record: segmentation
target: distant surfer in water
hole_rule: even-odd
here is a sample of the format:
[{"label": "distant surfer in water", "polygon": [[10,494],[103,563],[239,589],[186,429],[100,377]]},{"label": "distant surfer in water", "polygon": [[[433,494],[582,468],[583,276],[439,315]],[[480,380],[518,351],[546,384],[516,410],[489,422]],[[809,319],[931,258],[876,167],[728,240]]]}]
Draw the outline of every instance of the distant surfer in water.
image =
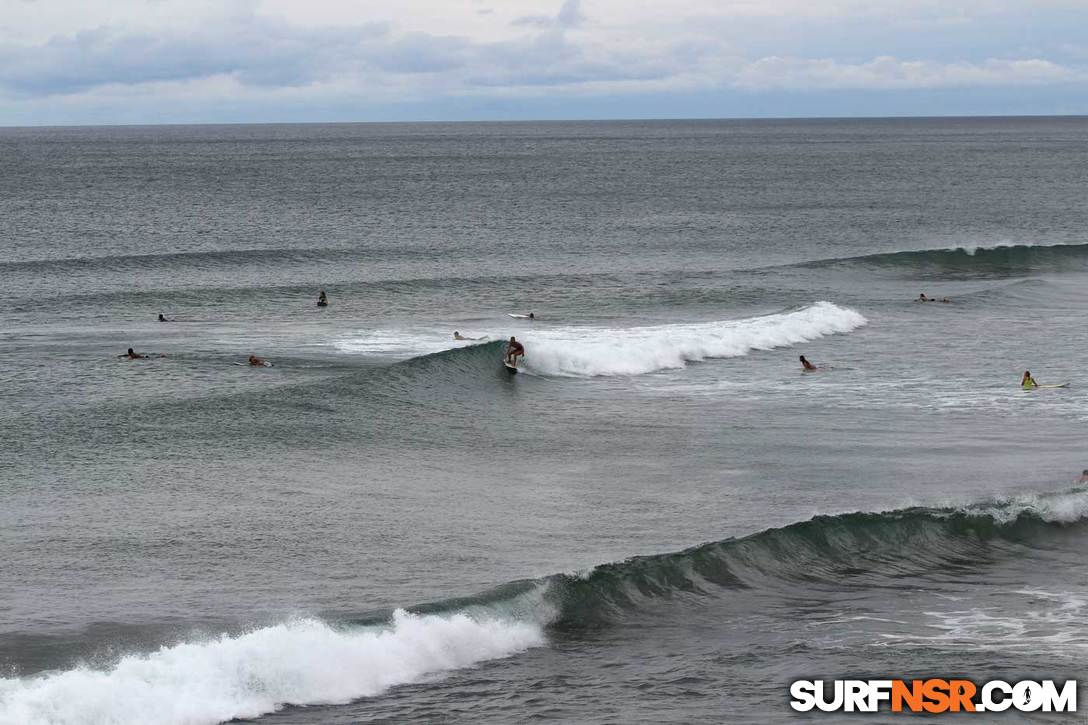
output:
[{"label": "distant surfer in water", "polygon": [[1078,478],[1078,483],[1088,483],[1088,469],[1084,469],[1082,473],[1079,479]]},{"label": "distant surfer in water", "polygon": [[1030,371],[1025,371],[1022,377],[1021,386],[1024,390],[1032,390],[1039,387],[1039,385],[1031,375]]},{"label": "distant surfer in water", "polygon": [[328,301],[326,293],[324,290],[321,290],[317,302],[317,307],[324,307],[328,306]]},{"label": "distant surfer in water", "polygon": [[145,354],[136,353],[133,348],[130,347],[125,354],[119,355],[118,358],[121,359],[137,360],[138,359],[149,359],[150,356]]},{"label": "distant surfer in water", "polygon": [[163,313],[159,313],[158,316],[158,321],[161,322],[171,322],[174,320],[171,320],[165,317]]},{"label": "distant surfer in water", "polygon": [[922,292],[915,301],[920,302],[924,302],[933,301],[932,298],[928,298],[924,292]]},{"label": "distant surfer in water", "polygon": [[462,335],[458,331],[454,331],[453,336],[454,340],[459,341],[479,341],[487,339],[487,336],[479,337],[466,337]]},{"label": "distant surfer in water", "polygon": [[528,315],[528,319],[533,320],[535,320],[535,316],[533,312],[530,312]]},{"label": "distant surfer in water", "polygon": [[248,357],[248,364],[251,366],[268,366],[269,364],[267,361],[252,354]]},{"label": "distant surfer in water", "polygon": [[506,348],[506,354],[505,359],[507,364],[516,367],[518,362],[518,358],[524,356],[525,352],[523,345],[517,341],[515,337],[511,335]]},{"label": "distant surfer in water", "polygon": [[799,358],[802,365],[804,371],[817,371],[819,368],[806,359],[804,355],[800,355]]}]

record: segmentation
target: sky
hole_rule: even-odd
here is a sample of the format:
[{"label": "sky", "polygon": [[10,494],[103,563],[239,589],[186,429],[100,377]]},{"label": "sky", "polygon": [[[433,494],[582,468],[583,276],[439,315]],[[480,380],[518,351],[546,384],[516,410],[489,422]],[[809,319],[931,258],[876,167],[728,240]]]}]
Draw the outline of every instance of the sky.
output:
[{"label": "sky", "polygon": [[1088,0],[567,0],[0,0],[0,126],[159,123],[510,120],[613,118],[697,118],[1088,114]]}]

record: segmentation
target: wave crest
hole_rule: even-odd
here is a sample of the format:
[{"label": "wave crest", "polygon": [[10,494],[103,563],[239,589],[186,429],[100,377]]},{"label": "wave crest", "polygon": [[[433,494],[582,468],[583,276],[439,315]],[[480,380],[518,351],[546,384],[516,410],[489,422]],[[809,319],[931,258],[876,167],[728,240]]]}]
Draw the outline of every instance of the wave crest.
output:
[{"label": "wave crest", "polygon": [[211,641],[173,645],[145,655],[128,655],[110,669],[79,668],[33,677],[0,680],[0,723],[65,725],[169,723],[192,725],[255,717],[275,711],[288,704],[336,704],[378,694],[394,686],[414,682],[427,676],[510,655],[545,643],[542,629],[535,623],[477,619],[460,612],[449,616],[416,615],[397,610],[388,628],[336,629],[319,620],[303,619]]},{"label": "wave crest", "polygon": [[853,330],[866,324],[866,318],[856,311],[823,301],[799,310],[746,319],[692,324],[679,324],[639,327],[622,330],[597,328],[571,329],[533,333],[525,336],[526,368],[539,374],[561,376],[601,376],[634,375],[684,367],[687,363],[714,358],[738,357],[755,350],[770,350]]},{"label": "wave crest", "polygon": [[169,646],[149,654],[125,656],[110,668],[82,667],[28,677],[0,679],[0,723],[26,725],[138,724],[148,722],[197,724],[256,717],[289,705],[337,704],[382,693],[392,687],[544,645],[547,631],[569,632],[621,623],[649,602],[750,590],[793,597],[809,588],[816,590],[900,586],[908,579],[971,573],[1003,554],[1022,557],[1025,546],[1051,547],[1057,540],[1048,535],[1088,521],[1088,487],[1058,493],[1029,494],[958,507],[913,507],[877,513],[857,512],[822,516],[738,538],[729,538],[677,552],[638,557],[594,567],[590,571],[510,582],[480,595],[422,605],[413,614],[398,609],[384,626],[357,624],[335,627],[316,619],[301,619],[241,634]]}]

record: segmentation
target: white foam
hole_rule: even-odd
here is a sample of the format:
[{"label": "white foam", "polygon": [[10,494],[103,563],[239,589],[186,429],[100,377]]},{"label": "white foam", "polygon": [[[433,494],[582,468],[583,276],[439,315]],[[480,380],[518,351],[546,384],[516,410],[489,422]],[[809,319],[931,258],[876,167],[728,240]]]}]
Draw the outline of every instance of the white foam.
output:
[{"label": "white foam", "polygon": [[1024,494],[1003,499],[991,504],[964,508],[965,513],[990,515],[999,523],[1011,523],[1024,514],[1031,515],[1048,522],[1066,524],[1076,523],[1088,518],[1088,489],[1075,489],[1068,492],[1044,494]]},{"label": "white foam", "polygon": [[832,334],[848,332],[866,324],[867,320],[858,312],[826,302],[820,302],[799,310],[746,319],[692,324],[678,324],[617,329],[607,328],[571,328],[536,331],[526,334],[523,341],[526,349],[525,366],[531,371],[545,375],[574,376],[634,375],[684,367],[688,362],[742,356],[754,350],[767,350],[809,341]]},{"label": "white foam", "polygon": [[542,629],[533,623],[473,618],[466,614],[417,616],[398,610],[388,628],[336,629],[317,619],[304,619],[265,628],[242,635],[165,647],[151,654],[126,656],[108,670],[83,667],[33,677],[0,679],[0,722],[4,725],[142,725],[149,723],[188,725],[211,724],[273,712],[287,704],[336,704],[379,694],[389,688],[545,644]]},{"label": "white foam", "polygon": [[[378,329],[346,334],[333,341],[332,345],[342,353],[388,356],[396,358],[407,358],[435,353],[454,348],[471,346],[486,341],[457,341],[452,339],[452,331],[414,328],[403,329]],[[483,336],[477,333],[471,336]]]}]

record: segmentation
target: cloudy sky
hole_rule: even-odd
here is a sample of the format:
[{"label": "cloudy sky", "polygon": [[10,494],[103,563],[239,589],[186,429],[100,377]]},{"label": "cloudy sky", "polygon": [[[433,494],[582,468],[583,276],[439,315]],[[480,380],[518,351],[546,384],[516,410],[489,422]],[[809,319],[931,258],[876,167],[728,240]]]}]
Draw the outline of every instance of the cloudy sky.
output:
[{"label": "cloudy sky", "polygon": [[340,0],[0,0],[0,125],[116,123],[624,118],[1088,113],[1088,0]]}]

